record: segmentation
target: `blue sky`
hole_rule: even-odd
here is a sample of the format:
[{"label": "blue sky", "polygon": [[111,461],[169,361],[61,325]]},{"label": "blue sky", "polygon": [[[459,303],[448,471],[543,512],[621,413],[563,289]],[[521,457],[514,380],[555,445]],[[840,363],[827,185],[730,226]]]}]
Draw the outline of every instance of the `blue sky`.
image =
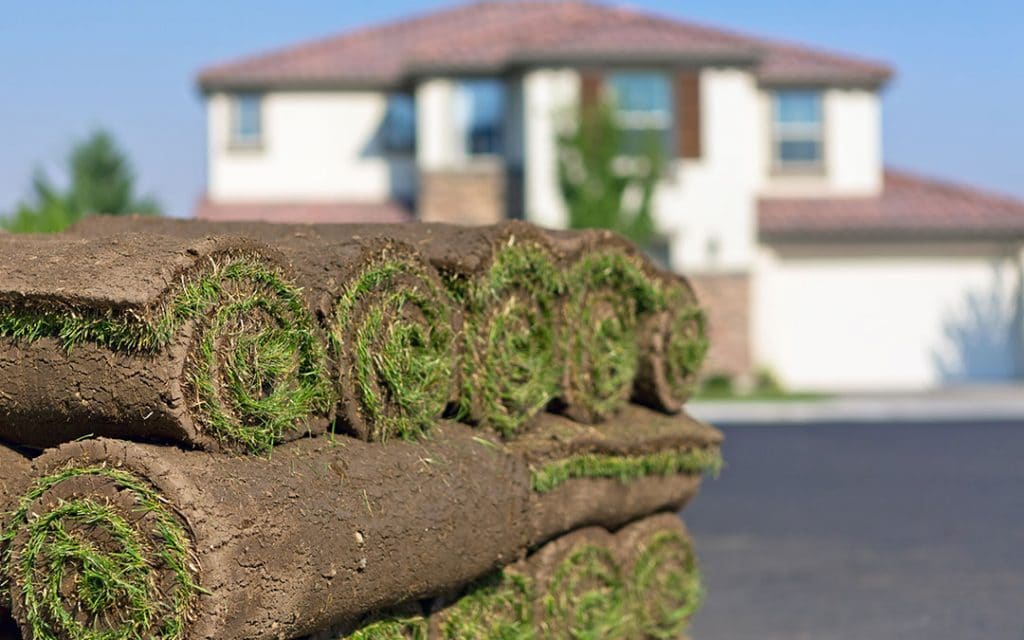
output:
[{"label": "blue sky", "polygon": [[[204,186],[204,122],[200,99],[193,85],[195,71],[206,64],[451,4],[426,0],[366,3],[317,0],[185,0],[154,2],[119,0],[6,2],[0,24],[0,213],[8,210],[26,194],[33,167],[58,167],[71,142],[99,125],[111,129],[134,158],[143,188],[156,194],[173,214],[187,213]],[[758,0],[697,0],[689,2],[634,0],[631,6],[705,23],[845,51],[888,61],[898,74],[885,93],[885,153],[888,164],[1024,196],[1024,2],[1007,0],[832,0],[791,0],[781,3]]]}]

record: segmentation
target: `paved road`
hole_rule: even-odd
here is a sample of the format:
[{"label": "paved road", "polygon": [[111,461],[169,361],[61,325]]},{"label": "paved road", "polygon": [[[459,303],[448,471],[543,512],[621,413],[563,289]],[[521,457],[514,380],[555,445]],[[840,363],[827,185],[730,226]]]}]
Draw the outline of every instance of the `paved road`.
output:
[{"label": "paved road", "polygon": [[1024,640],[1024,423],[948,424],[739,426],[725,427],[727,467],[719,480],[708,480],[702,493],[683,515],[696,539],[708,592],[704,608],[695,618],[692,633],[696,640]]}]

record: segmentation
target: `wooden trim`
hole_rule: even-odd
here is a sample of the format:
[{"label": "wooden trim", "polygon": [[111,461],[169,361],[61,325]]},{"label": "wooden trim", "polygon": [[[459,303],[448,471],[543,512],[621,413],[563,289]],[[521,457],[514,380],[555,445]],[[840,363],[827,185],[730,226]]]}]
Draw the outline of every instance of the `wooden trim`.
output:
[{"label": "wooden trim", "polygon": [[690,159],[700,158],[702,154],[701,131],[701,111],[700,72],[696,70],[681,70],[676,73],[675,91],[676,149],[678,157]]},{"label": "wooden trim", "polygon": [[580,100],[581,110],[584,114],[589,113],[601,105],[603,98],[604,82],[604,78],[601,72],[594,70],[586,70],[581,72],[581,79]]}]

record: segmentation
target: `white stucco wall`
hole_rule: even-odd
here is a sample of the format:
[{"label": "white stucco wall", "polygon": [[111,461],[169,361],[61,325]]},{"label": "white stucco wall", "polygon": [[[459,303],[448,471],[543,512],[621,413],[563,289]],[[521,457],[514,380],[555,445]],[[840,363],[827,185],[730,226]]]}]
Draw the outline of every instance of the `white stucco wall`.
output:
[{"label": "white stucco wall", "polygon": [[746,271],[754,261],[756,236],[756,194],[761,179],[759,159],[763,138],[758,115],[758,92],[753,76],[746,71],[725,68],[703,70],[700,77],[702,154],[699,159],[674,161],[656,195],[654,215],[660,230],[670,238],[672,267],[678,271],[723,272]]},{"label": "white stucco wall", "polygon": [[263,145],[256,149],[232,148],[230,143],[231,101],[227,94],[217,93],[208,97],[208,196],[215,201],[322,201],[327,200],[380,201],[413,195],[415,188],[415,163],[412,156],[385,153],[375,145],[375,136],[386,114],[387,94],[375,92],[319,92],[273,92],[263,95]]},{"label": "white stucco wall", "polygon": [[547,227],[562,228],[567,225],[567,213],[558,182],[557,153],[557,135],[564,118],[570,117],[579,100],[580,80],[578,72],[572,69],[538,69],[527,72],[521,79],[524,122],[523,130],[524,176],[524,207],[528,221]]},{"label": "white stucco wall", "polygon": [[417,127],[417,150],[416,159],[420,168],[426,170],[446,169],[460,161],[464,154],[455,132],[454,105],[455,83],[451,78],[436,77],[425,80],[418,84],[415,91]]},{"label": "white stucco wall", "polygon": [[831,88],[824,91],[823,99],[824,153],[824,171],[818,174],[800,175],[774,171],[772,165],[772,93],[763,88],[759,95],[759,118],[763,132],[759,158],[763,177],[762,194],[770,196],[818,197],[823,196],[871,196],[880,192],[883,178],[881,102],[876,91],[858,88]]},{"label": "white stucco wall", "polygon": [[847,390],[890,390],[927,388],[941,384],[1006,379],[1014,375],[1019,359],[1019,260],[1017,247],[987,244],[879,245],[764,248],[760,253],[753,283],[753,330],[756,361],[772,370],[790,389]]}]

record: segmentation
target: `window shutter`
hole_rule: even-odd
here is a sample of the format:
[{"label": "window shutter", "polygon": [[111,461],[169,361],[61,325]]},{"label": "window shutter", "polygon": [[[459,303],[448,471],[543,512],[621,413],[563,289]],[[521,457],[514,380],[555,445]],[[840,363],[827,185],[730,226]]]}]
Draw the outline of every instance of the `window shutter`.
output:
[{"label": "window shutter", "polygon": [[587,113],[591,112],[599,106],[603,97],[603,78],[600,72],[592,70],[583,70],[581,73],[581,92],[580,99],[582,112]]},{"label": "window shutter", "polygon": [[698,70],[682,70],[676,73],[675,92],[676,147],[679,158],[701,158],[701,146],[700,75]]}]

